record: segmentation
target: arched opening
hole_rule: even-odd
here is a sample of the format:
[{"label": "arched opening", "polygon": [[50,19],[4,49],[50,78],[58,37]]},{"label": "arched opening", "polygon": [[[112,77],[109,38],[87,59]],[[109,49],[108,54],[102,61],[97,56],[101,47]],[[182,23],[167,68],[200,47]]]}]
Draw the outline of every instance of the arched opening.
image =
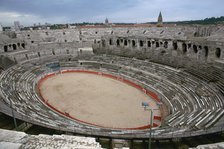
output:
[{"label": "arched opening", "polygon": [[220,48],[216,48],[215,54],[217,58],[220,58],[221,54],[221,49]]},{"label": "arched opening", "polygon": [[166,40],[164,43],[164,48],[168,48],[168,42]]},{"label": "arched opening", "polygon": [[194,53],[197,53],[198,51],[197,46],[195,45],[193,45],[193,49]]},{"label": "arched opening", "polygon": [[151,47],[151,41],[148,41],[147,44],[148,47]]},{"label": "arched opening", "polygon": [[66,53],[69,54],[69,50],[67,48]]},{"label": "arched opening", "polygon": [[94,44],[96,44],[96,39],[94,39]]},{"label": "arched opening", "polygon": [[17,43],[17,46],[20,47],[20,43]]},{"label": "arched opening", "polygon": [[21,45],[25,50],[25,43],[22,43]]},{"label": "arched opening", "polygon": [[140,47],[143,47],[144,44],[142,40],[140,40]]},{"label": "arched opening", "polygon": [[157,49],[159,46],[159,42],[157,40],[156,45]]},{"label": "arched opening", "polygon": [[66,38],[64,41],[67,42]]},{"label": "arched opening", "polygon": [[124,43],[124,45],[127,46],[127,40],[125,38]]},{"label": "arched opening", "polygon": [[132,46],[135,47],[136,45],[135,40],[132,40]]},{"label": "arched opening", "polygon": [[184,53],[188,52],[187,51],[187,46],[184,42],[182,45],[183,54]]},{"label": "arched opening", "polygon": [[31,41],[31,43],[34,43],[34,41]]},{"label": "arched opening", "polygon": [[119,45],[120,47],[120,40],[118,38],[116,42],[118,47]]},{"label": "arched opening", "polygon": [[110,46],[111,45],[113,44],[112,39],[109,40],[109,41]]},{"label": "arched opening", "polygon": [[11,45],[13,46],[13,50],[16,50],[17,49],[16,44]]},{"label": "arched opening", "polygon": [[8,46],[6,44],[4,47],[4,52],[8,52]]},{"label": "arched opening", "polygon": [[206,45],[204,48],[205,57],[208,57],[208,47]]},{"label": "arched opening", "polygon": [[188,49],[191,48],[191,44],[189,42],[188,47]]},{"label": "arched opening", "polygon": [[174,50],[177,50],[178,46],[176,42],[173,42],[173,46]]}]

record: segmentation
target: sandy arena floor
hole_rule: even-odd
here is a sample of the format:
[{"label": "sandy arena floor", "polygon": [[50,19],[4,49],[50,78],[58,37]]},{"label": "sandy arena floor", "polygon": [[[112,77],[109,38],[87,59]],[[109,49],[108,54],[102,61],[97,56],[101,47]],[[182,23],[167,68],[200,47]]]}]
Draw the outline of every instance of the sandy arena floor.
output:
[{"label": "sandy arena floor", "polygon": [[[79,120],[105,127],[114,128],[135,128],[145,126],[150,124],[149,111],[145,111],[141,106],[142,101],[149,102],[152,108],[158,108],[155,101],[141,91],[127,84],[117,80],[111,78],[105,77],[98,75],[82,73],[63,73],[50,77],[41,83],[40,90],[43,98],[52,106],[62,112],[70,113],[69,115]],[[161,116],[160,111],[156,110],[154,113],[155,116]]]}]

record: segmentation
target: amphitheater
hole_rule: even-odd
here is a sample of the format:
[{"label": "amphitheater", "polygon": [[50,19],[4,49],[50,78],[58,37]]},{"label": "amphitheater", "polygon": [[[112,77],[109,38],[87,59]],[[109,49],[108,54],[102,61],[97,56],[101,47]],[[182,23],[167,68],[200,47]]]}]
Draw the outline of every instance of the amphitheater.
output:
[{"label": "amphitheater", "polygon": [[[0,112],[20,120],[27,123],[72,134],[77,134],[92,137],[104,137],[114,139],[135,140],[147,140],[149,136],[149,128],[152,128],[152,140],[180,140],[184,138],[222,134],[224,126],[224,45],[224,25],[202,26],[192,26],[136,27],[127,26],[79,27],[72,29],[17,31],[14,35],[4,32],[0,33]],[[150,113],[141,106],[142,102],[148,102],[151,108],[155,109],[151,118]],[[150,125],[150,118],[153,119],[153,125]]]}]

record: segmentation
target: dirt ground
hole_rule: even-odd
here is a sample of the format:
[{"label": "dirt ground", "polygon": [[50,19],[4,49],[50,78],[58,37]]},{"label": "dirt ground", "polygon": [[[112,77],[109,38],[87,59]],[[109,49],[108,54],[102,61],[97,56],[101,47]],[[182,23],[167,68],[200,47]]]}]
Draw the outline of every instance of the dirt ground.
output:
[{"label": "dirt ground", "polygon": [[[133,128],[145,126],[150,124],[150,111],[144,111],[144,109],[141,105],[142,102],[149,102],[151,107],[151,108],[158,109],[155,101],[141,91],[129,85],[117,80],[110,78],[105,77],[98,75],[82,73],[64,73],[62,74],[58,74],[52,77],[50,77],[41,84],[40,89],[42,95],[44,99],[52,106],[62,112],[70,113],[69,115],[79,120],[105,127],[114,128]],[[154,111],[154,116],[162,116],[159,110]],[[161,124],[157,121],[154,121],[154,123]]]}]

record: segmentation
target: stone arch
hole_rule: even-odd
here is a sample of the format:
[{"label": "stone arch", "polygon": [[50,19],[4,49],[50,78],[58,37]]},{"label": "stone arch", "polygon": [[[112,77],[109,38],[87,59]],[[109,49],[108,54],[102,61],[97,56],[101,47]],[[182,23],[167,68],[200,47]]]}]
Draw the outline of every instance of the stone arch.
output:
[{"label": "stone arch", "polygon": [[139,41],[140,47],[143,47],[144,46],[144,42],[141,40]]},{"label": "stone arch", "polygon": [[148,41],[147,44],[148,47],[151,47],[151,41]]},{"label": "stone arch", "polygon": [[194,53],[197,53],[198,51],[198,49],[196,45],[193,45],[193,49]]},{"label": "stone arch", "polygon": [[116,42],[117,46],[120,46],[120,40],[118,38]]},{"label": "stone arch", "polygon": [[14,50],[18,49],[17,48],[16,44],[14,44],[12,45],[13,49]]},{"label": "stone arch", "polygon": [[124,40],[124,45],[127,46],[128,42],[127,44],[127,39]]},{"label": "stone arch", "polygon": [[205,46],[204,49],[205,57],[208,57],[208,51],[209,53],[208,46]]},{"label": "stone arch", "polygon": [[132,40],[132,46],[135,47],[136,45],[136,44],[135,40]]},{"label": "stone arch", "polygon": [[177,42],[173,42],[173,46],[174,50],[177,50],[178,47]]},{"label": "stone arch", "polygon": [[156,42],[156,48],[160,47],[159,46],[159,42],[157,40]]},{"label": "stone arch", "polygon": [[25,50],[25,43],[22,43],[21,45]]},{"label": "stone arch", "polygon": [[221,49],[220,48],[216,48],[215,54],[216,58],[220,58],[221,56]]},{"label": "stone arch", "polygon": [[183,43],[182,46],[183,53],[186,53],[187,51],[187,47],[186,43]]},{"label": "stone arch", "polygon": [[192,48],[191,47],[191,43],[188,44],[188,49]]},{"label": "stone arch", "polygon": [[113,43],[112,39],[109,39],[109,44],[112,45],[113,45]]},{"label": "stone arch", "polygon": [[168,42],[166,40],[164,43],[164,48],[168,48]]},{"label": "stone arch", "polygon": [[8,46],[6,44],[4,47],[4,52],[8,52]]}]

